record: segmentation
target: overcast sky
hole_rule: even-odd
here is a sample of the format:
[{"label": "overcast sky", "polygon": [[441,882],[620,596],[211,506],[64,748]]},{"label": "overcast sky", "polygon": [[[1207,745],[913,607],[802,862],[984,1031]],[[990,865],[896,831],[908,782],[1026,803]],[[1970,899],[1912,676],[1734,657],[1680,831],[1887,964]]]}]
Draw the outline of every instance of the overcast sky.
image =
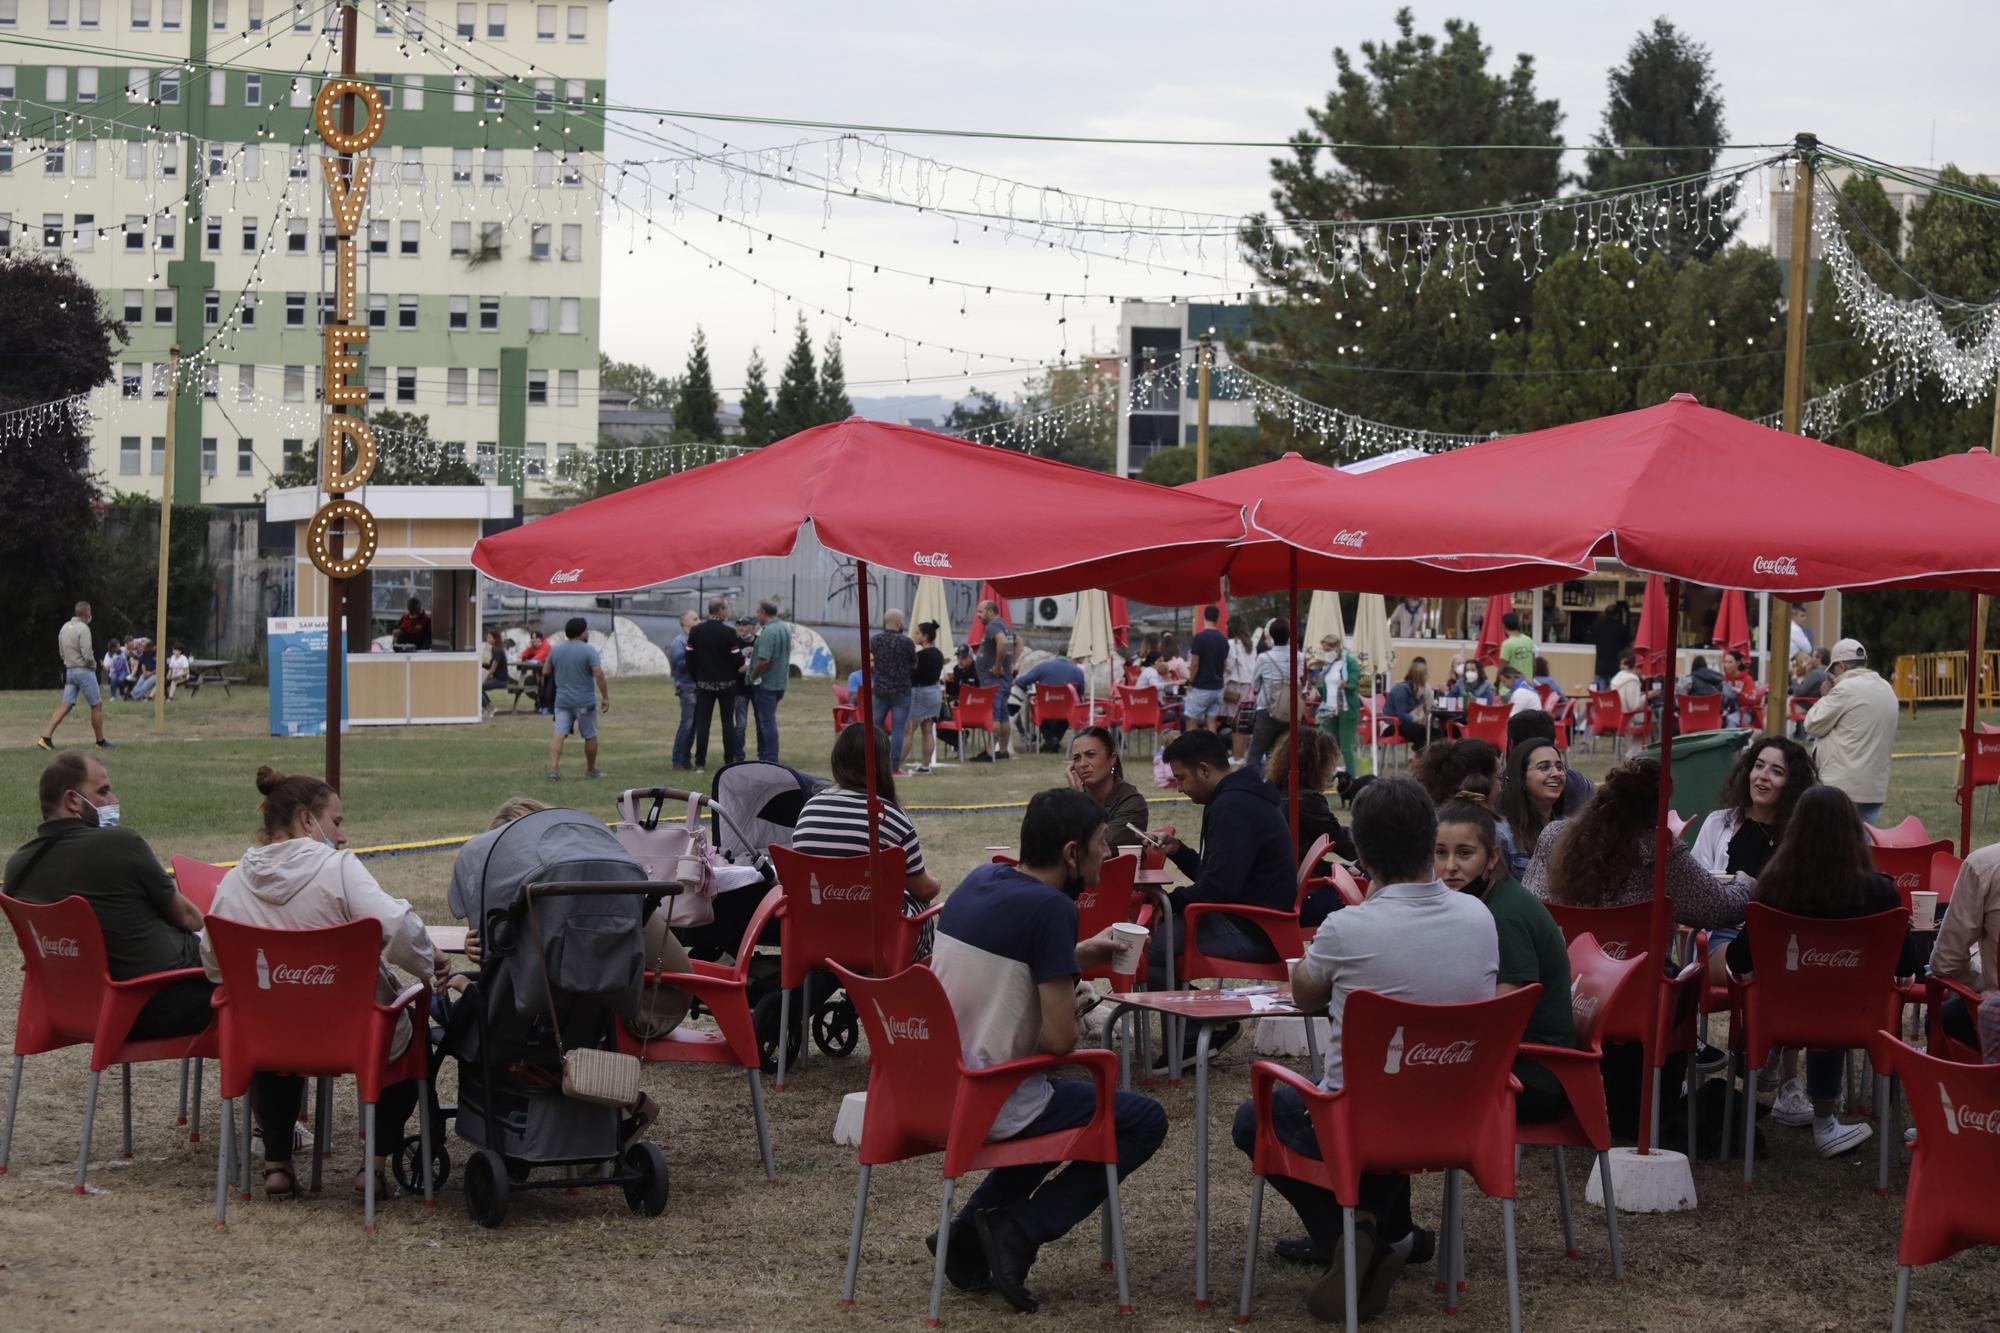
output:
[{"label": "overcast sky", "polygon": [[[1270,1],[1242,8],[1164,0],[1140,6],[1016,3],[658,3],[613,4],[610,93],[616,103],[830,121],[1056,134],[1278,140],[1305,126],[1304,107],[1321,102],[1335,78],[1331,50],[1393,37],[1394,4]],[[772,287],[895,336],[809,314],[815,346],[840,327],[854,396],[963,392],[975,383],[1008,398],[1022,377],[972,353],[1040,362],[1114,345],[1118,314],[1103,296],[1208,293],[1242,281],[1242,266],[1217,242],[1153,255],[1113,235],[1089,238],[1094,258],[1052,251],[930,214],[720,172],[657,165],[653,239],[641,223],[607,219],[602,346],[614,357],[679,370],[697,322],[705,328],[719,385],[732,402],[752,346],[761,346],[775,384],[797,313]],[[1829,143],[1896,163],[2000,170],[1991,62],[2000,45],[2000,7],[1963,0],[1903,3],[1716,3],[1551,5],[1464,0],[1416,9],[1419,31],[1439,31],[1447,16],[1476,21],[1500,71],[1532,52],[1541,96],[1559,99],[1568,142],[1584,143],[1599,125],[1607,68],[1621,60],[1635,33],[1662,12],[1713,51],[1733,143],[1773,143],[1808,129]],[[885,183],[879,153],[868,158],[871,181],[908,199],[945,187],[962,203],[980,174],[1160,207],[1234,214],[1267,206],[1269,149],[1101,146],[897,135],[889,146],[953,168],[926,175],[906,159]],[[714,151],[810,144],[788,161],[797,176],[835,166],[825,131],[684,121],[647,130]],[[983,293],[984,284],[1099,295],[1091,303]],[[610,150],[619,157],[665,157],[672,149],[625,139]],[[938,277],[938,283],[872,272],[876,263]],[[1767,224],[1753,216],[1743,234],[1763,241]],[[1011,212],[1034,208],[1032,192],[1018,192]]]}]

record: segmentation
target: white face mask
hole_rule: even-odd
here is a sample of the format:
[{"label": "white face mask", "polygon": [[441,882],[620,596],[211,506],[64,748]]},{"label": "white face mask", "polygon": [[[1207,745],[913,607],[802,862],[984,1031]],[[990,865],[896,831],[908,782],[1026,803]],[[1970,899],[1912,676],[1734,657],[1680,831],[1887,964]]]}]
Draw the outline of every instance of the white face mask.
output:
[{"label": "white face mask", "polygon": [[118,827],[120,820],[120,805],[115,801],[102,806],[96,807],[97,825],[101,828]]}]

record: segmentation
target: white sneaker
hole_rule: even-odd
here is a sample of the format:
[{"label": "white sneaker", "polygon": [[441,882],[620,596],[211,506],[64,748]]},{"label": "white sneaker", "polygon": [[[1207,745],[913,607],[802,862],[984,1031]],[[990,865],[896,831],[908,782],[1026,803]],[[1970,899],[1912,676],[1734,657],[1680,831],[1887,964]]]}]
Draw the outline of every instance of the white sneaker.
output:
[{"label": "white sneaker", "polygon": [[1794,1079],[1784,1083],[1774,1101],[1770,1117],[1776,1123],[1790,1127],[1806,1127],[1813,1123],[1814,1114],[1811,1102],[1800,1080]]},{"label": "white sneaker", "polygon": [[1823,1157],[1831,1158],[1855,1149],[1872,1137],[1873,1128],[1865,1123],[1843,1124],[1834,1117],[1829,1117],[1823,1122],[1815,1123],[1813,1130],[1815,1145]]}]

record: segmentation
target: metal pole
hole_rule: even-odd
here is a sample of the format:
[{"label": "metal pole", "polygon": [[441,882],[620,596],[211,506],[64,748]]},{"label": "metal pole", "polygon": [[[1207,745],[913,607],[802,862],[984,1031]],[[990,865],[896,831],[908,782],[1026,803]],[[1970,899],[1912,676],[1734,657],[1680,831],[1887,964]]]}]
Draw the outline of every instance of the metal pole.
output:
[{"label": "metal pole", "polygon": [[1961,762],[1959,768],[1959,796],[1961,804],[1961,825],[1958,854],[1962,858],[1968,855],[1972,828],[1972,789],[1968,780],[1974,733],[1977,727],[1978,674],[1982,647],[1981,596],[1973,591],[1969,596],[1969,634],[1966,691],[1964,714],[1964,737],[1961,744]]},{"label": "metal pole", "polygon": [[[347,645],[346,580],[328,577],[327,607],[328,629],[324,779],[336,792],[340,789],[344,666]],[[352,2],[342,8],[342,78],[357,78],[357,13]],[[329,528],[330,548],[340,556],[345,556],[345,520],[336,518]],[[340,111],[342,134],[352,135],[354,128],[354,98],[342,97]],[[336,475],[345,468],[338,466],[328,473],[326,452],[333,443],[323,434],[321,444],[322,476]],[[353,182],[353,153],[341,153],[340,160],[344,181]],[[336,404],[335,411],[345,415],[350,409]]]},{"label": "metal pole", "polygon": [[856,559],[855,566],[859,622],[861,679],[859,699],[859,721],[867,741],[864,750],[869,867],[870,887],[887,888],[872,885],[873,854],[880,850],[880,814],[877,753],[877,729],[873,717],[873,698],[872,655],[870,650],[869,569],[867,562]]},{"label": "metal pole", "polygon": [[1196,456],[1196,480],[1203,480],[1208,476],[1209,448],[1209,415],[1213,329],[1200,335],[1198,358],[1198,394]]},{"label": "metal pole", "polygon": [[[1817,138],[1808,132],[1796,135],[1797,158],[1795,167],[1782,421],[1784,430],[1793,434],[1801,431],[1808,327],[1811,227]],[[1784,603],[1787,628],[1781,636],[1773,625],[1769,638],[1766,674],[1767,690],[1765,732],[1782,736],[1788,711],[1788,690],[1778,686],[1789,678],[1784,666],[1789,647],[1791,602]]]},{"label": "metal pole", "polygon": [[155,640],[153,646],[156,664],[156,675],[153,687],[155,733],[164,733],[166,695],[164,673],[166,668],[169,555],[175,465],[177,408],[180,389],[180,352],[177,345],[169,351],[167,417],[165,431],[156,589]]},{"label": "metal pole", "polygon": [[[1647,950],[1656,952],[1657,961],[1648,965],[1654,980],[1650,1031],[1659,1031],[1661,1005],[1665,1002],[1665,986],[1658,980],[1670,924],[1665,914],[1667,869],[1673,838],[1668,822],[1672,796],[1672,761],[1676,715],[1677,642],[1680,629],[1680,581],[1666,580],[1668,657],[1663,697],[1660,767],[1660,786],[1655,835],[1654,879]],[[1646,1155],[1656,1146],[1658,1126],[1652,1121],[1653,1086],[1658,1077],[1655,1052],[1648,1050],[1642,1073],[1638,1151]]]},{"label": "metal pole", "polygon": [[1300,842],[1302,807],[1300,748],[1304,730],[1301,717],[1301,674],[1303,659],[1298,591],[1298,550],[1294,546],[1288,550],[1288,580],[1291,657],[1288,673],[1288,687],[1290,695],[1289,779],[1291,792],[1290,817],[1292,839],[1296,855]]}]

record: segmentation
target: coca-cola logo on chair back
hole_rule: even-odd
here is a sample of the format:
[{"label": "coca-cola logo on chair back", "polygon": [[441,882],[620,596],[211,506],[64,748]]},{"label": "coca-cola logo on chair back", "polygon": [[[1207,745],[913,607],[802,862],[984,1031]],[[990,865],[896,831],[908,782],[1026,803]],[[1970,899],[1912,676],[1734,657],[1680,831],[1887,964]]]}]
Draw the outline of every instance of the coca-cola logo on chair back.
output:
[{"label": "coca-cola logo on chair back", "polygon": [[906,872],[903,850],[895,847],[871,857],[808,855],[775,844],[771,849],[774,867],[785,896],[781,983],[788,989],[802,984],[806,973],[832,961],[879,976],[897,970],[911,962],[901,923]]},{"label": "coca-cola logo on chair back", "polygon": [[[258,928],[211,915],[208,932],[223,980],[226,1041],[247,1047],[260,1067],[308,1074],[339,1067],[352,1060],[375,1003],[382,939],[380,922],[367,918],[327,928],[292,930]],[[266,1063],[273,1059],[296,1061],[296,1066]]]},{"label": "coca-cola logo on chair back", "polygon": [[1772,1043],[1830,1049],[1868,1046],[1879,1029],[1894,1024],[1895,1003],[1892,982],[1909,920],[1906,908],[1866,917],[1827,919],[1794,916],[1755,902],[1747,908],[1746,927],[1755,967],[1746,990],[1746,1031],[1752,1060],[1763,1061]]},{"label": "coca-cola logo on chair back", "polygon": [[30,904],[0,894],[0,904],[13,927],[20,947],[25,974],[16,1046],[22,1055],[93,1039],[108,971],[108,960],[95,914],[84,899],[72,896],[51,904]]}]

